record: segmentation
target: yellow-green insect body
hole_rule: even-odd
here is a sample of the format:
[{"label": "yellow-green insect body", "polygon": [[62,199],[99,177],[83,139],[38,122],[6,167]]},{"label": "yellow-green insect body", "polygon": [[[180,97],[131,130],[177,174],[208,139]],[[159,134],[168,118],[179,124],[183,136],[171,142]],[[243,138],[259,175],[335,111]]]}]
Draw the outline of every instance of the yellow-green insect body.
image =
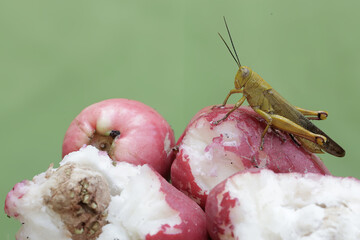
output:
[{"label": "yellow-green insect body", "polygon": [[[315,111],[303,109],[292,105],[278,93],[259,75],[250,68],[245,66],[241,66],[234,46],[231,37],[226,21],[225,22],[234,51],[237,58],[236,58],[221,35],[219,34],[239,67],[235,77],[235,88],[230,91],[224,101],[223,106],[227,103],[229,97],[235,93],[242,93],[243,95],[237,102],[233,108],[221,119],[215,122],[216,124],[225,119],[234,111],[242,105],[246,99],[250,106],[262,117],[266,120],[267,126],[262,134],[260,148],[262,149],[264,137],[270,126],[286,132],[293,136],[301,143],[303,147],[312,152],[317,153],[322,153],[322,150],[339,157],[345,156],[345,152],[341,147],[322,131],[313,124],[309,119],[323,120],[327,118],[328,114],[326,111]],[[314,117],[305,117],[307,116],[316,116]]]},{"label": "yellow-green insect body", "polygon": [[269,90],[273,88],[265,81],[255,72],[248,67],[242,66],[237,73],[235,78],[235,82],[240,82],[239,86],[243,86],[243,94],[245,95],[250,106],[258,107],[269,112],[273,111],[273,110],[267,98],[262,93]]}]

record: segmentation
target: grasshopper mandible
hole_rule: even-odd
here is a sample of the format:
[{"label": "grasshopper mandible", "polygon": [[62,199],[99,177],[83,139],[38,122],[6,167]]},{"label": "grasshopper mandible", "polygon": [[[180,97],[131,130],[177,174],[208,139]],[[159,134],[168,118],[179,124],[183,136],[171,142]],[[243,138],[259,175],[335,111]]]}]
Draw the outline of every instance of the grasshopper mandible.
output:
[{"label": "grasshopper mandible", "polygon": [[344,149],[318,128],[309,120],[325,120],[329,114],[325,111],[315,111],[303,109],[292,105],[269,85],[266,81],[250,68],[246,66],[241,65],[236,51],[234,46],[228,26],[224,17],[225,24],[235,55],[234,55],[226,42],[219,32],[219,35],[225,44],[239,68],[235,77],[235,88],[230,91],[221,106],[225,106],[230,96],[235,93],[242,93],[243,95],[236,103],[232,109],[221,119],[215,122],[216,125],[227,118],[230,114],[241,106],[246,99],[253,110],[266,120],[267,125],[261,136],[260,150],[262,150],[264,141],[264,137],[270,127],[289,133],[292,138],[297,140],[307,150],[314,153],[323,153],[323,151],[338,157],[343,157],[345,153]]}]

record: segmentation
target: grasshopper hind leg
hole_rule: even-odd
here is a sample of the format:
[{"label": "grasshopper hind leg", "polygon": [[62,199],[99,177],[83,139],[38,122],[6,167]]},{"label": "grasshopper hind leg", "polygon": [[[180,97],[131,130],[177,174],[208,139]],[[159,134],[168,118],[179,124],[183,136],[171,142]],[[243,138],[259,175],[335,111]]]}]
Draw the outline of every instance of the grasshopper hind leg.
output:
[{"label": "grasshopper hind leg", "polygon": [[[287,135],[289,135],[293,143],[298,147],[302,147],[306,149],[308,151],[312,153],[324,153],[320,147],[316,144],[306,139],[298,137],[290,133]],[[286,139],[277,128],[272,128],[273,132],[280,138],[283,143],[287,140]]]},{"label": "grasshopper hind leg", "polygon": [[297,137],[292,134],[289,134],[289,135],[294,143],[299,147],[301,147],[300,146],[304,148],[308,151],[312,153],[322,154],[324,153],[319,145],[316,144],[304,138]]},{"label": "grasshopper hind leg", "polygon": [[293,134],[289,134],[290,137],[295,144],[296,145],[299,147],[300,145],[301,147],[301,144],[298,140]]},{"label": "grasshopper hind leg", "polygon": [[295,136],[295,138],[299,143],[300,141],[301,146],[307,150],[308,151],[312,153],[322,154],[324,153],[322,149],[320,146],[306,139],[298,137]]},{"label": "grasshopper hind leg", "polygon": [[281,131],[273,127],[270,127],[273,132],[279,137],[282,142],[283,143],[287,141],[287,139]]},{"label": "grasshopper hind leg", "polygon": [[[323,120],[327,119],[328,115],[328,112],[326,111],[317,111],[309,110],[297,107],[294,107],[310,120]],[[307,117],[310,116],[312,117]]]},{"label": "grasshopper hind leg", "polygon": [[280,130],[287,132],[287,133],[296,135],[297,137],[306,139],[320,146],[322,146],[326,143],[327,139],[327,138],[319,134],[316,134],[309,131],[299,125],[284,117],[279,115],[266,113],[262,110],[258,108],[253,109],[262,117],[266,120],[267,124],[267,125],[263,132],[261,136],[261,140],[260,149],[261,151],[263,147],[263,141],[265,134],[266,134],[269,127],[272,126]]}]

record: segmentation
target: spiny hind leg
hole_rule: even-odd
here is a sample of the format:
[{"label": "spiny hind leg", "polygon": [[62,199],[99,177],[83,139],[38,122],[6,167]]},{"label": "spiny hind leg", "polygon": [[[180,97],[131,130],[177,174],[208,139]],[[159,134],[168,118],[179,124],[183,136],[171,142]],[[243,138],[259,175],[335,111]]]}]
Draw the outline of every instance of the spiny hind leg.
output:
[{"label": "spiny hind leg", "polygon": [[301,146],[301,144],[298,140],[293,134],[289,134],[290,137],[295,144],[295,145],[300,146]]},{"label": "spiny hind leg", "polygon": [[297,141],[299,141],[300,142],[302,147],[313,153],[317,153],[319,154],[324,153],[319,145],[316,144],[306,139],[298,137],[296,137]]},{"label": "spiny hind leg", "polygon": [[214,122],[212,122],[216,125],[217,125],[222,121],[226,119],[231,113],[237,109],[242,105],[246,98],[246,96],[244,96],[239,100],[238,101],[230,111],[226,113],[226,115],[222,118]]},{"label": "spiny hind leg", "polygon": [[313,120],[325,120],[328,116],[328,112],[326,111],[317,111],[309,110],[301,108],[295,106],[295,108],[303,114],[303,115],[308,116],[317,116],[315,117],[308,117],[308,119]]},{"label": "spiny hind leg", "polygon": [[270,126],[271,130],[276,134],[283,143],[286,142],[287,139],[284,135],[280,130]]},{"label": "spiny hind leg", "polygon": [[256,108],[258,109],[253,109],[266,120],[267,124],[267,125],[263,132],[261,136],[261,139],[260,150],[262,150],[263,146],[264,137],[267,132],[269,127],[272,126],[276,128],[286,132],[309,140],[321,146],[326,142],[326,137],[323,136],[318,134],[315,134],[307,130],[299,125],[284,117],[279,115],[266,113],[260,109]]}]

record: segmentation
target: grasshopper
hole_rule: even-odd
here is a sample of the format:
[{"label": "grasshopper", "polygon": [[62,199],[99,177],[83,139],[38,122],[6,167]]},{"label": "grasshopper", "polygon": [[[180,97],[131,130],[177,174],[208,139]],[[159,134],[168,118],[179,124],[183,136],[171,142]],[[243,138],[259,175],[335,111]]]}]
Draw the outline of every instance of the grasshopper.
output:
[{"label": "grasshopper", "polygon": [[222,36],[218,33],[220,37],[225,44],[239,68],[235,76],[234,89],[230,90],[222,105],[225,106],[230,96],[236,93],[242,93],[243,95],[236,103],[232,109],[221,119],[213,123],[216,125],[226,119],[230,114],[241,106],[246,99],[253,110],[261,116],[268,123],[261,136],[260,150],[263,150],[264,137],[270,127],[289,133],[292,138],[297,140],[304,148],[313,153],[323,153],[323,151],[338,157],[343,157],[345,153],[344,149],[340,146],[309,120],[325,120],[329,114],[325,111],[315,111],[303,109],[292,105],[276,91],[259,75],[250,68],[246,66],[241,65],[236,51],[234,46],[228,26],[224,17],[225,24],[232,46],[235,56]]}]

